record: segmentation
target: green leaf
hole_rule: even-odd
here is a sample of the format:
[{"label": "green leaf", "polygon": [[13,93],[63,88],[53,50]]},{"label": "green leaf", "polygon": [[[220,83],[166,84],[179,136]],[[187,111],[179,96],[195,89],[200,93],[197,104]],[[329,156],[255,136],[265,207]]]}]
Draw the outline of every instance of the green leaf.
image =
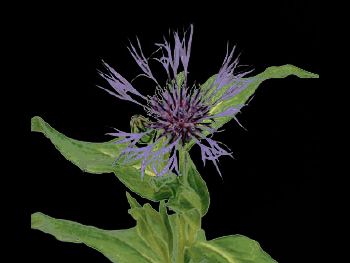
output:
[{"label": "green leaf", "polygon": [[113,163],[122,150],[126,146],[110,142],[100,143],[93,143],[80,141],[69,138],[61,133],[58,132],[41,118],[37,116],[32,118],[31,123],[31,131],[43,133],[53,143],[57,150],[59,150],[63,156],[81,169],[86,172],[98,174],[113,172]]},{"label": "green leaf", "polygon": [[203,238],[203,233],[201,229],[200,230],[201,224],[201,217],[199,211],[196,209],[192,209],[185,212],[176,213],[170,216],[170,224],[172,229],[173,235],[173,245],[172,262],[184,262],[186,255],[188,249],[194,244],[196,240]]},{"label": "green leaf", "polygon": [[209,195],[207,187],[196,168],[188,153],[184,157],[185,159],[180,161],[182,165],[187,164],[182,175],[178,177],[172,174],[167,176],[158,177],[147,175],[142,179],[140,169],[141,164],[137,163],[130,165],[114,165],[115,160],[126,145],[114,144],[113,141],[102,143],[97,143],[85,142],[69,138],[53,128],[40,117],[34,117],[32,120],[32,131],[41,132],[50,140],[66,159],[70,161],[84,171],[96,174],[114,172],[117,177],[127,188],[141,196],[150,200],[157,201],[170,199],[167,205],[175,211],[184,210],[195,208],[199,210],[203,216],[207,212],[209,205]]},{"label": "green leaf", "polygon": [[130,207],[129,212],[136,221],[136,227],[130,229],[114,231],[103,230],[90,226],[85,226],[71,221],[52,218],[41,213],[32,214],[31,223],[32,228],[53,235],[60,241],[78,243],[83,243],[92,248],[102,253],[113,262],[141,262],[163,263],[184,262],[186,251],[197,241],[202,241],[206,239],[204,233],[201,229],[201,217],[198,209],[192,209],[182,212],[176,214],[168,215],[164,201],[160,202],[159,212],[154,209],[147,203],[142,206],[127,192],[127,197]]},{"label": "green leaf", "polygon": [[180,162],[181,175],[179,179],[180,185],[177,189],[175,196],[168,201],[167,206],[173,210],[177,212],[189,210],[195,208],[199,210],[202,217],[207,213],[209,207],[210,201],[209,192],[205,182],[199,173],[190,157],[189,153],[185,151],[180,152],[180,157],[179,164]]},{"label": "green leaf", "polygon": [[56,219],[40,213],[34,213],[31,218],[31,227],[33,228],[54,236],[60,241],[76,243],[82,243],[98,251],[108,258],[111,262],[120,263],[140,262],[141,263],[158,263],[163,262],[159,256],[151,250],[151,247],[140,238],[135,228],[123,230],[109,231],[96,228],[91,226],[87,226],[67,220]]},{"label": "green leaf", "polygon": [[188,253],[190,258],[189,263],[198,263],[196,262],[209,263],[213,262],[222,263],[276,263],[276,261],[270,257],[267,253],[263,251],[259,244],[255,241],[241,235],[231,235],[222,237],[209,241],[199,241],[193,246],[189,249]]},{"label": "green leaf", "polygon": [[114,172],[121,182],[132,191],[148,199],[156,201],[167,199],[173,196],[179,183],[177,177],[174,175],[165,176],[157,179],[150,171],[146,170],[146,175],[142,180],[140,170],[141,164],[136,162],[130,165],[115,165],[114,162],[126,145],[113,143],[115,140],[103,143],[94,143],[81,141],[69,138],[53,128],[40,117],[33,117],[31,123],[32,131],[43,133],[54,145],[66,159],[70,161],[84,171],[95,174],[107,173]]},{"label": "green leaf", "polygon": [[[222,102],[209,111],[213,115],[220,113],[228,109],[228,108],[240,105],[245,105],[251,97],[262,82],[269,79],[279,79],[284,78],[291,75],[294,75],[300,78],[319,78],[319,75],[304,70],[292,65],[287,64],[282,66],[273,66],[269,67],[263,72],[255,76],[243,79],[250,81],[249,85],[234,97],[228,100]],[[219,128],[234,118],[231,116],[229,117],[222,117],[216,118],[215,122],[211,125],[215,128]],[[215,82],[216,74],[208,79],[205,83],[200,86],[201,90],[206,90],[210,88],[214,80]],[[235,83],[231,83],[222,88],[221,93],[230,87]],[[192,140],[186,147],[187,151],[195,144]],[[219,93],[217,96],[213,98],[213,99],[220,95]]]},{"label": "green leaf", "polygon": [[140,168],[136,168],[132,166],[118,165],[114,167],[114,173],[123,184],[129,189],[139,195],[147,199],[154,201],[158,201],[168,199],[172,197],[176,191],[179,183],[176,175],[169,175],[161,177],[149,176],[144,176],[144,178],[141,178],[141,173]]},{"label": "green leaf", "polygon": [[134,198],[127,194],[131,209],[128,211],[137,222],[137,232],[143,241],[151,246],[153,250],[162,260],[161,262],[183,262],[185,255],[185,250],[198,240],[196,239],[203,240],[203,234],[201,231],[201,216],[198,210],[194,208],[174,214],[170,215],[167,214],[167,209],[164,202],[160,202],[159,212],[153,209],[150,204],[146,204],[141,207]]},{"label": "green leaf", "polygon": [[172,232],[168,230],[168,225],[164,221],[164,219],[168,220],[168,218],[163,216],[151,207],[151,205],[147,203],[142,207],[133,207],[128,211],[137,222],[136,228],[138,234],[144,242],[148,244],[157,255],[161,258],[162,262],[170,262],[171,254],[171,249],[170,245],[172,240]]},{"label": "green leaf", "polygon": [[137,201],[136,199],[131,196],[127,191],[126,193],[127,199],[129,204],[132,209],[135,208],[141,208],[141,206]]},{"label": "green leaf", "polygon": [[137,220],[137,226],[131,229],[119,230],[104,230],[70,221],[66,220],[56,219],[40,213],[33,214],[31,220],[31,227],[53,236],[57,239],[64,242],[82,243],[98,251],[108,258],[112,262],[171,263],[195,263],[199,262],[236,263],[277,263],[267,253],[263,251],[257,242],[240,235],[234,235],[218,238],[210,241],[206,241],[204,231],[200,229],[200,216],[197,209],[188,210],[187,212],[168,215],[164,203],[160,202],[160,211],[158,212],[147,203],[142,207],[128,194],[129,201],[132,200],[132,207],[129,212]]}]

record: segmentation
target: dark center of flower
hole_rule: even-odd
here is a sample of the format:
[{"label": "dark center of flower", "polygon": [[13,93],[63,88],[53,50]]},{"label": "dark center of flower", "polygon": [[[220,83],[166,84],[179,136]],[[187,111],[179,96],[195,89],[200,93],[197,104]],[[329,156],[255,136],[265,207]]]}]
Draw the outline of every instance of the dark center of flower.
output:
[{"label": "dark center of flower", "polygon": [[206,125],[201,121],[208,116],[209,107],[201,101],[199,91],[189,91],[184,87],[182,87],[181,92],[175,88],[172,91],[166,90],[162,93],[160,97],[155,96],[151,98],[150,103],[152,108],[151,115],[157,120],[151,124],[153,128],[162,130],[164,135],[168,137],[173,141],[180,139],[184,145],[194,137],[199,139],[199,137]]}]

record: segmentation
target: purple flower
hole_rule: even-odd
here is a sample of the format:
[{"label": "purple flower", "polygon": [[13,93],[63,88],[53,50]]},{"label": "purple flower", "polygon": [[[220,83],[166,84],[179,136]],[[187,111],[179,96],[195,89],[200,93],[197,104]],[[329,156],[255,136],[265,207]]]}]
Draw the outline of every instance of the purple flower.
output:
[{"label": "purple flower", "polygon": [[[218,114],[211,114],[211,110],[220,103],[233,97],[246,87],[248,82],[241,78],[249,72],[237,73],[238,58],[233,59],[234,49],[230,52],[227,48],[227,53],[223,63],[212,85],[207,89],[201,90],[195,86],[189,86],[187,78],[193,31],[193,26],[191,25],[188,38],[186,32],[181,39],[176,31],[173,35],[174,39],[173,47],[166,39],[163,43],[156,44],[162,54],[159,58],[155,58],[164,68],[169,78],[163,88],[154,77],[149,66],[149,60],[144,56],[138,39],[137,38],[138,49],[131,44],[129,51],[143,72],[141,75],[150,79],[156,84],[156,94],[152,96],[145,96],[138,92],[130,83],[111,67],[103,62],[106,68],[106,72],[100,72],[110,85],[113,90],[102,88],[112,95],[120,99],[133,102],[143,107],[150,119],[144,132],[136,133],[129,133],[118,130],[110,135],[120,138],[115,143],[127,143],[127,147],[122,152],[117,161],[128,163],[135,161],[141,161],[141,174],[143,178],[146,168],[151,169],[158,176],[162,176],[169,172],[179,174],[178,151],[186,144],[193,140],[200,147],[203,164],[208,160],[213,162],[219,173],[221,175],[217,162],[219,157],[224,155],[233,156],[227,147],[207,136],[218,131],[211,126],[215,118],[228,117],[234,117],[243,105],[227,108]],[[154,140],[145,145],[140,145],[140,139],[156,131]],[[183,70],[181,82],[177,77],[180,66]]]}]

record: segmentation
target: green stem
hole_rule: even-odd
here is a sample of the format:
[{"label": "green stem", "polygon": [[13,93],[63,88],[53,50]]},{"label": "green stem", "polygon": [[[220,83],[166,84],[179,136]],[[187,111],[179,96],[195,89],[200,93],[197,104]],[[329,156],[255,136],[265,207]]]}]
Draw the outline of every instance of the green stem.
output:
[{"label": "green stem", "polygon": [[179,168],[180,176],[182,176],[181,181],[186,182],[187,180],[188,172],[188,168],[187,151],[185,147],[180,146],[179,153]]},{"label": "green stem", "polygon": [[[187,156],[187,152],[184,147],[180,146],[179,149],[179,174],[180,172],[178,179],[180,183],[181,184],[185,184],[183,183],[187,182],[188,171],[187,164],[188,166]],[[179,241],[177,250],[176,263],[184,263],[185,261],[185,243],[184,245],[185,240],[177,240]],[[177,222],[180,227],[180,231],[184,233],[186,226],[186,222],[182,221],[180,223],[180,218],[177,218]]]}]

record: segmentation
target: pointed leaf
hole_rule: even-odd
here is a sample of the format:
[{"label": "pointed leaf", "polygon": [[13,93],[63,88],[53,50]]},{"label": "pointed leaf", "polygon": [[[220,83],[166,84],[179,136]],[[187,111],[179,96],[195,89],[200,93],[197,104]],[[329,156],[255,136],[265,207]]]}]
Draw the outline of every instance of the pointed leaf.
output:
[{"label": "pointed leaf", "polygon": [[156,201],[170,198],[173,194],[178,184],[178,181],[175,175],[171,175],[160,178],[153,177],[150,172],[146,171],[146,175],[142,180],[140,169],[141,166],[138,162],[131,165],[115,165],[114,162],[126,145],[113,143],[113,141],[102,143],[94,143],[81,141],[69,138],[53,128],[40,117],[34,117],[31,122],[33,131],[42,133],[50,140],[66,159],[70,161],[84,171],[91,173],[97,174],[114,172],[118,179],[132,191],[148,199]]},{"label": "pointed leaf", "polygon": [[118,156],[125,147],[125,145],[121,145],[110,142],[102,143],[93,143],[80,141],[69,138],[61,133],[60,133],[53,128],[40,117],[37,116],[32,118],[31,123],[31,131],[43,133],[53,143],[57,150],[59,150],[63,156],[81,169],[86,172],[99,174],[113,172],[113,163]]},{"label": "pointed leaf", "polygon": [[[223,102],[210,111],[214,115],[224,111],[229,107],[241,105],[244,105],[254,93],[261,83],[266,80],[271,79],[277,79],[284,78],[291,75],[294,75],[300,78],[318,78],[318,75],[304,70],[292,65],[286,65],[282,66],[273,66],[268,68],[263,72],[253,77],[247,78],[250,82],[247,88],[243,89],[242,91],[232,98],[228,100]],[[216,122],[214,126],[218,128],[225,124],[227,122],[233,118],[231,117],[220,117]],[[223,90],[224,90],[230,87],[228,84]]]},{"label": "pointed leaf", "polygon": [[[282,66],[273,66],[269,67],[263,72],[255,76],[243,79],[243,81],[247,81],[249,82],[248,86],[232,98],[225,101],[223,101],[213,108],[211,109],[210,114],[215,115],[221,113],[228,109],[228,108],[246,104],[252,96],[261,83],[269,79],[279,79],[284,78],[291,75],[294,75],[300,78],[319,78],[319,75],[304,70],[292,65],[287,64]],[[234,116],[227,116],[225,117],[217,117],[211,127],[218,129],[228,122],[234,118]],[[199,87],[203,90],[209,89],[214,81],[215,81],[216,75],[211,77],[203,84]],[[221,92],[223,92],[235,83],[231,83],[222,88]],[[194,140],[185,147],[188,151],[194,144]]]},{"label": "pointed leaf", "polygon": [[158,263],[162,262],[161,260],[153,251],[137,234],[135,228],[123,230],[111,231],[103,230],[90,226],[85,226],[71,221],[52,218],[41,213],[36,213],[32,215],[31,222],[31,227],[54,236],[60,241],[76,243],[82,243],[98,251],[108,258],[111,262],[120,263],[140,262],[141,263]]},{"label": "pointed leaf", "polygon": [[129,204],[131,208],[141,208],[141,206],[137,201],[136,199],[131,196],[127,191],[126,193],[127,199]]}]

